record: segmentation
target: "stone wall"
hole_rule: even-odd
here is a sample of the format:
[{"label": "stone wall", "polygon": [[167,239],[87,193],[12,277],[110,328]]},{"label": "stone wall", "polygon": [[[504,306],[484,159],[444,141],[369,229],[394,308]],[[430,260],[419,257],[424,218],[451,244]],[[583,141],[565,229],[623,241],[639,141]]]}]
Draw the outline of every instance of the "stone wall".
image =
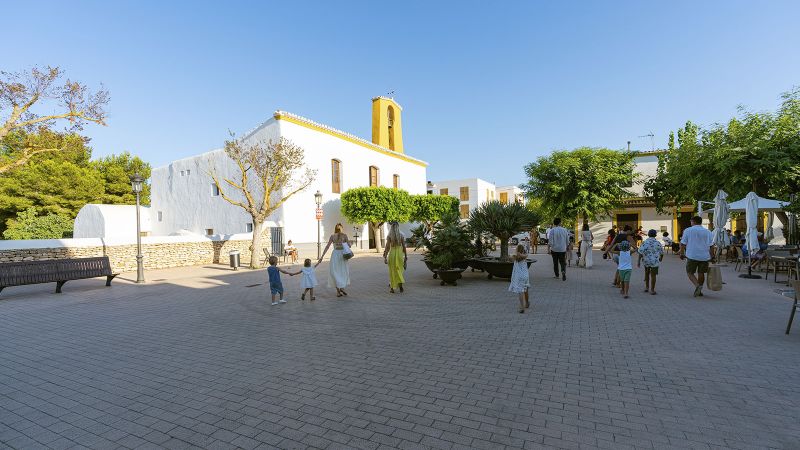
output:
[{"label": "stone wall", "polygon": [[[219,263],[228,264],[228,251],[237,250],[241,252],[241,262],[243,266],[249,265],[251,237],[249,233],[227,236],[167,236],[142,238],[142,255],[145,269],[151,269]],[[0,241],[0,263],[35,260],[57,259],[108,256],[114,271],[119,272],[136,270],[136,261],[137,247],[135,242],[89,238],[91,239],[68,239],[13,241]],[[262,242],[262,248],[271,248],[269,233],[265,233]],[[263,249],[259,254],[259,260],[263,259]]]}]

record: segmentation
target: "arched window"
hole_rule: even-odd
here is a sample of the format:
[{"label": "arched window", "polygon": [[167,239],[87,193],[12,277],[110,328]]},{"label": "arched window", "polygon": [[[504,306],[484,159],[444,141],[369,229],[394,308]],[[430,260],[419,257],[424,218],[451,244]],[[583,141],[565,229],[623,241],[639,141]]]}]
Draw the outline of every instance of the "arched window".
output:
[{"label": "arched window", "polygon": [[394,115],[394,111],[392,106],[388,106],[387,111],[388,136],[389,142],[389,149],[394,150],[394,146],[395,142],[393,129]]},{"label": "arched window", "polygon": [[393,177],[393,187],[395,188],[399,188],[399,183],[400,177],[398,174],[394,174]]},{"label": "arched window", "polygon": [[379,186],[379,169],[375,166],[370,166],[369,169],[369,186]]},{"label": "arched window", "polygon": [[332,193],[341,193],[341,161],[336,159],[331,160]]}]

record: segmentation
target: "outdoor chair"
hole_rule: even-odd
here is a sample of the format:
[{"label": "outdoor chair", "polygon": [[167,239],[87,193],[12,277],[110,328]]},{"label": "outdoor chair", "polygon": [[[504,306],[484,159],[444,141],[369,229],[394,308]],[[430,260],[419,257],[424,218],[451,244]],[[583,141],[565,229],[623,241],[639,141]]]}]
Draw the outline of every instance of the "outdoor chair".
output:
[{"label": "outdoor chair", "polygon": [[779,257],[790,256],[789,251],[768,250],[766,252],[766,273],[765,280],[767,279],[770,272],[770,268],[772,268],[774,275],[774,281],[777,282],[777,275],[779,271],[785,271],[788,277],[791,268],[794,262],[780,258],[776,259],[773,257],[777,256]]},{"label": "outdoor chair", "polygon": [[[799,259],[789,266],[788,273],[788,278],[790,282],[792,279],[796,280],[800,280],[800,259]],[[792,276],[794,273],[794,279]]]},{"label": "outdoor chair", "polygon": [[800,281],[792,280],[791,284],[794,290],[794,299],[789,319],[786,330],[787,336],[790,332],[790,331],[794,317],[796,312],[800,307],[798,304],[798,299],[800,295]]},{"label": "outdoor chair", "polygon": [[735,271],[739,271],[740,266],[747,264],[746,258],[744,256],[741,247],[735,246],[734,249],[734,258],[733,262],[735,263],[734,267]]}]

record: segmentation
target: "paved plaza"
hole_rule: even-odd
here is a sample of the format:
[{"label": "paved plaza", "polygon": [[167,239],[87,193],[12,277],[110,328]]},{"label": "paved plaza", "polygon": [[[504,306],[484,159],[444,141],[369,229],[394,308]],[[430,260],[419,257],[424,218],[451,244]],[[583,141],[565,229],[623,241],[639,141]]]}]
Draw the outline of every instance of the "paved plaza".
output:
[{"label": "paved plaza", "polygon": [[[642,269],[634,270],[630,299],[623,300],[611,285],[613,266],[595,254],[595,269],[569,269],[567,282],[553,279],[549,256],[541,254],[533,267],[532,310],[520,315],[504,280],[487,280],[484,274],[466,272],[457,287],[441,287],[414,254],[410,257],[406,294],[388,294],[386,267],[377,255],[360,255],[352,260],[350,295],[339,300],[324,286],[313,303],[299,301],[299,277],[284,280],[289,304],[271,307],[266,300],[265,272],[214,266],[148,271],[146,286],[130,283],[136,274],[124,274],[108,289],[100,279],[67,282],[61,295],[53,295],[54,284],[7,288],[0,298],[0,448],[343,448],[800,448],[800,322],[790,336],[784,334],[791,299],[773,293],[780,283],[734,278],[732,267],[724,268],[725,290],[694,300],[677,256],[666,255],[656,297],[642,293]],[[318,277],[325,286],[327,262],[318,268]]]}]

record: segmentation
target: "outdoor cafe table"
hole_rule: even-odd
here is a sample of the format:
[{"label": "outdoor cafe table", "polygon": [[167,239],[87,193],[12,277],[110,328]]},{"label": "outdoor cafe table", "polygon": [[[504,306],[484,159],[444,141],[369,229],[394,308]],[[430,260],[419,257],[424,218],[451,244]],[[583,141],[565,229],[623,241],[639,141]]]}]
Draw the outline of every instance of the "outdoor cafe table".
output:
[{"label": "outdoor cafe table", "polygon": [[[796,254],[794,255],[773,255],[769,258],[773,260],[773,261],[786,262],[792,262],[797,263],[798,261],[798,255]],[[787,279],[786,283],[788,286],[790,280],[788,279]]]}]

